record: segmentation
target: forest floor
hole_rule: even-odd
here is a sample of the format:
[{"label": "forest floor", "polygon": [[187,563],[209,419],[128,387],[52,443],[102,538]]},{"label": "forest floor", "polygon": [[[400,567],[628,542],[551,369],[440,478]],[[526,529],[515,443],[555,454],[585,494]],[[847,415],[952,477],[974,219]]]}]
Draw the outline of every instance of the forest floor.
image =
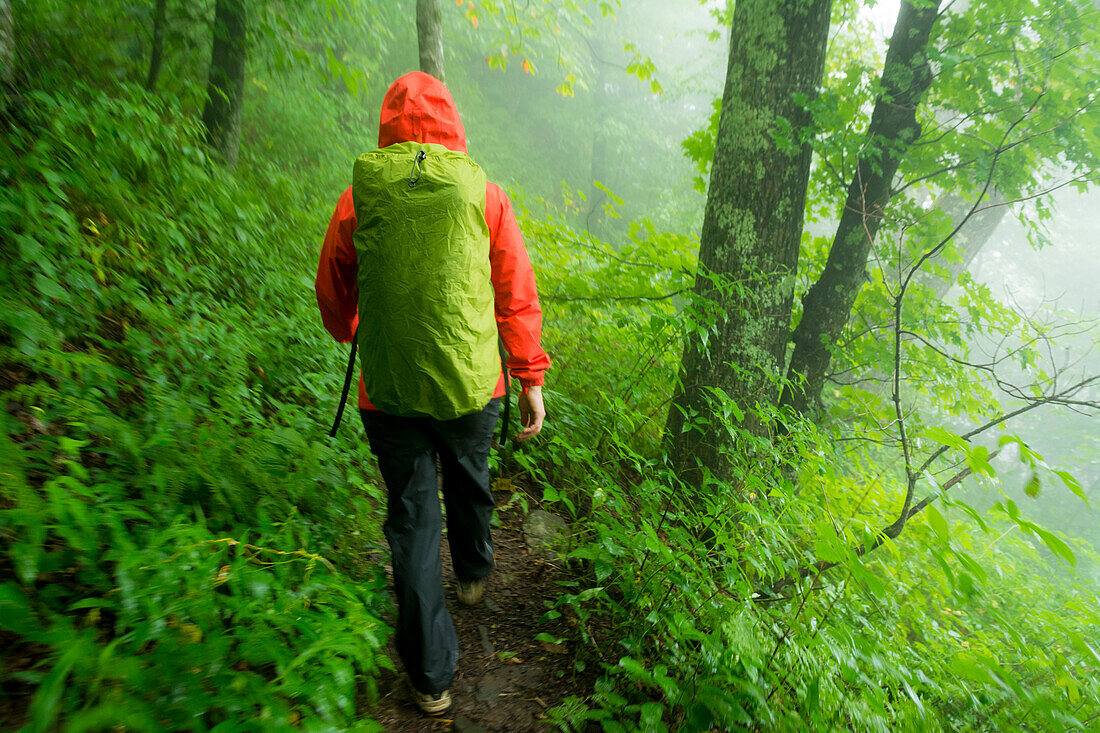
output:
[{"label": "forest floor", "polygon": [[[363,708],[388,731],[457,731],[461,733],[543,731],[551,729],[543,719],[544,712],[569,696],[587,697],[591,692],[595,674],[574,672],[574,650],[565,642],[554,644],[535,639],[542,632],[558,638],[571,636],[564,618],[539,621],[561,592],[558,582],[568,576],[559,566],[527,551],[522,530],[524,512],[513,504],[496,512],[501,524],[493,529],[496,566],[481,604],[469,608],[458,602],[454,589],[454,578],[447,541],[442,542],[443,578],[459,641],[459,662],[452,691],[454,706],[444,717],[428,718],[412,703],[391,637],[387,651],[399,671],[384,671],[379,683],[379,703]],[[498,508],[511,497],[511,491],[497,493]]]}]

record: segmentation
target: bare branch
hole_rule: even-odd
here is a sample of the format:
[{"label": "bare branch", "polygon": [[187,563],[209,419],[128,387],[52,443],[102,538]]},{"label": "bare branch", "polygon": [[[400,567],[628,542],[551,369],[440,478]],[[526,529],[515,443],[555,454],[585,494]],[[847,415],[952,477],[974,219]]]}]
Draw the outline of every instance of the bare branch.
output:
[{"label": "bare branch", "polygon": [[[596,246],[581,239],[571,239],[570,244],[585,248],[599,255],[628,266],[659,270],[665,270],[663,266],[653,263],[631,261],[620,257],[611,251]],[[685,274],[692,274],[684,270]]]},{"label": "bare branch", "polygon": [[[1095,383],[1100,383],[1100,373],[1080,381],[1056,394],[1052,394],[1041,398],[1036,398],[1015,410],[1000,416],[960,436],[966,442],[996,426],[1044,405],[1053,404],[1058,404],[1066,400],[1070,400],[1083,389]],[[933,462],[948,450],[949,446],[941,446],[929,456],[929,457],[916,472],[923,474]]]},{"label": "bare branch", "polygon": [[[1008,133],[1033,113],[1038,102],[1044,93],[1041,93],[1023,114],[1011,124],[1000,144],[995,145],[975,137],[991,149],[991,154],[995,157],[1034,139],[1051,133],[1068,124],[1089,110],[1096,104],[1096,100],[1091,100],[1075,110],[1072,114],[1044,129],[1032,132],[1010,143],[1005,143]],[[904,182],[890,192],[892,197],[919,183],[949,172],[962,169],[982,160],[985,156],[975,156],[963,161],[945,165],[929,173]]]}]

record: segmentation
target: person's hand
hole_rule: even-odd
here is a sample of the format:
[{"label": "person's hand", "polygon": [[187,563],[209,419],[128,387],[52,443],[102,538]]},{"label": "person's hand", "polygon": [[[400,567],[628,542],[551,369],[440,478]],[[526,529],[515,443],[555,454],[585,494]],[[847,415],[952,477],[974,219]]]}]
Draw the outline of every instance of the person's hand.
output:
[{"label": "person's hand", "polygon": [[532,386],[519,396],[518,403],[522,429],[517,436],[517,440],[524,441],[535,436],[541,431],[545,416],[545,412],[542,395],[541,386]]}]

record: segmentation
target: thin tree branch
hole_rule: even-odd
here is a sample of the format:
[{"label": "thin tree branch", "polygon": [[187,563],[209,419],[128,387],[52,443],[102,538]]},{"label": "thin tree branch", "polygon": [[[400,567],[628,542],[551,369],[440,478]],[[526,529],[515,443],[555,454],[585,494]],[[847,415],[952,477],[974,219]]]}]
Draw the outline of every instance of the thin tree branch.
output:
[{"label": "thin tree branch", "polygon": [[618,296],[577,296],[573,297],[554,294],[549,294],[541,297],[549,301],[560,302],[610,302],[633,301],[660,301],[672,298],[687,292],[690,288],[683,288],[666,294],[654,296],[640,295]]},{"label": "thin tree branch", "polygon": [[[928,506],[936,497],[932,495],[923,499],[915,505],[906,509],[903,523],[896,522],[882,529],[877,533],[874,541],[869,544],[861,544],[851,550],[854,557],[862,557],[882,546],[887,538],[896,539],[904,528],[906,522]],[[781,579],[768,587],[768,594],[762,594],[760,598],[770,598],[791,585],[812,575],[818,576],[839,565],[840,561],[818,561],[800,569],[796,572]],[[941,493],[950,489],[972,474],[972,469],[968,466],[957,473],[941,485]],[[998,454],[998,450],[988,455],[990,460]],[[898,527],[896,534],[890,534],[894,527]]]},{"label": "thin tree branch", "polygon": [[[1100,383],[1100,375],[1095,375],[1074,384],[1057,394],[1053,394],[1038,398],[1019,408],[996,418],[960,436],[962,440],[966,441],[1000,424],[1047,404],[1057,404],[1061,400],[1068,399],[1084,388],[1094,383]],[[941,446],[929,456],[916,472],[922,475],[933,462],[949,449],[949,446]]]},{"label": "thin tree branch", "polygon": [[[993,148],[992,153],[995,157],[1005,152],[1034,139],[1051,133],[1064,126],[1086,112],[1097,103],[1093,100],[1077,109],[1067,117],[1044,129],[1032,132],[1006,145],[1007,134],[1003,137],[1001,143],[996,146],[983,140],[976,138],[988,147]],[[966,160],[944,166],[929,173],[904,182],[891,191],[891,197],[896,196],[912,186],[940,175],[969,166],[983,159],[984,156],[975,156]],[[1009,126],[1009,131],[1016,127],[1034,111],[1037,104],[1045,92],[1042,92],[1023,114]]]}]

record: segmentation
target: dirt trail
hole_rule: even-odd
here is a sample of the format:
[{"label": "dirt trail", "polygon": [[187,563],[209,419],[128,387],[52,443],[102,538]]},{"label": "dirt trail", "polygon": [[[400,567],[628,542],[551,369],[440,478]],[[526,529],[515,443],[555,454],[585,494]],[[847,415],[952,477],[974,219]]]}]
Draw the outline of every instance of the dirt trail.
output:
[{"label": "dirt trail", "polygon": [[[403,675],[384,671],[379,683],[380,701],[368,712],[389,731],[460,731],[467,733],[502,731],[543,731],[551,729],[543,720],[544,711],[571,695],[586,696],[592,691],[592,673],[577,674],[573,668],[573,650],[568,642],[556,645],[535,640],[542,632],[558,638],[571,636],[562,618],[539,623],[549,603],[557,599],[561,589],[557,582],[564,575],[558,566],[527,553],[522,532],[523,514],[517,507],[497,511],[501,524],[492,531],[497,561],[494,573],[490,576],[484,601],[476,607],[466,607],[457,601],[447,541],[442,542],[443,572],[448,601],[458,635],[460,660],[452,690],[455,705],[445,717],[436,720],[425,716],[410,702]],[[510,492],[497,493],[498,507],[510,497]],[[398,659],[391,641],[388,652],[392,660]]]}]

